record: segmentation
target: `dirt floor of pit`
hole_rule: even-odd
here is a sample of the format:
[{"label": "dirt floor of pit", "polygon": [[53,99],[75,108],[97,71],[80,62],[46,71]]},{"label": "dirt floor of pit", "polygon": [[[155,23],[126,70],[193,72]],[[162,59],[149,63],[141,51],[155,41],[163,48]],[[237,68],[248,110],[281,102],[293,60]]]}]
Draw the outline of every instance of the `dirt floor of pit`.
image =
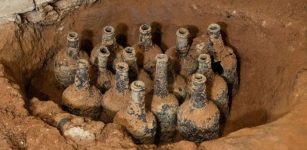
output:
[{"label": "dirt floor of pit", "polygon": [[[307,56],[306,52],[307,42],[307,2],[303,0],[285,0],[268,2],[264,0],[258,1],[248,1],[242,0],[230,1],[224,0],[218,1],[199,1],[195,0],[189,1],[134,1],[114,0],[112,1],[104,1],[93,6],[83,7],[71,13],[60,23],[49,26],[44,26],[28,24],[21,24],[17,25],[12,23],[0,26],[0,56],[2,64],[0,82],[0,144],[7,147],[37,149],[44,147],[52,149],[57,147],[62,149],[75,148],[82,148],[82,146],[67,140],[59,134],[58,130],[31,116],[27,110],[27,95],[37,95],[37,91],[44,90],[43,88],[31,89],[31,79],[38,79],[42,73],[41,67],[45,73],[49,71],[47,66],[52,62],[52,58],[57,51],[64,47],[66,33],[71,30],[77,31],[81,37],[81,47],[88,52],[101,40],[101,31],[102,27],[109,24],[115,27],[119,36],[119,42],[125,46],[134,44],[137,40],[138,26],[143,23],[151,23],[154,28],[154,40],[164,50],[175,44],[175,32],[178,27],[187,26],[194,36],[204,34],[208,25],[213,22],[219,23],[226,35],[225,39],[238,53],[240,64],[240,88],[236,96],[232,99],[231,112],[224,131],[225,137],[201,144],[200,148],[246,149],[251,148],[255,149],[284,148],[301,148],[306,145],[303,141],[307,136],[306,130],[307,122],[304,115],[307,110],[300,108],[307,105],[303,100],[306,97],[302,91],[307,90],[304,86],[306,75],[302,69],[306,68]],[[126,141],[121,145],[115,142],[102,144],[106,147],[114,147],[129,148],[136,146]],[[41,78],[36,85],[45,85],[46,81]],[[39,94],[40,99],[49,98],[44,95]],[[120,141],[120,137],[114,137],[112,141]],[[101,143],[97,143],[91,148],[97,148]]]}]

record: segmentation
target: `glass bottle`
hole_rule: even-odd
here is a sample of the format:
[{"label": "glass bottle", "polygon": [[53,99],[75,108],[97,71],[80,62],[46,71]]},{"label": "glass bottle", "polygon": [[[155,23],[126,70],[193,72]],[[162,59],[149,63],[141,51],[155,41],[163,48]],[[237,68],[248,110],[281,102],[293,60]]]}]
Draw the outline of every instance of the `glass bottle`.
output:
[{"label": "glass bottle", "polygon": [[152,73],[154,72],[155,68],[155,61],[154,57],[158,54],[162,53],[162,51],[159,46],[153,43],[152,40],[151,30],[151,26],[147,24],[144,24],[140,26],[139,31],[139,43],[133,46],[136,52],[136,55],[138,63],[139,66],[143,66],[143,67],[147,72]]},{"label": "glass bottle", "polygon": [[78,33],[74,32],[69,32],[67,36],[67,47],[61,50],[56,54],[54,62],[54,72],[57,83],[63,87],[65,88],[73,83],[74,81],[75,74],[78,67],[77,63],[78,59],[88,59],[88,54],[87,56],[86,52],[80,50],[79,47],[79,40]]},{"label": "glass bottle", "polygon": [[119,111],[114,118],[114,122],[124,126],[134,139],[136,143],[141,143],[146,144],[153,143],[156,133],[157,124],[154,116],[152,112],[147,112],[145,106],[145,86],[144,82],[140,81],[135,81],[131,83],[131,99],[127,108]]},{"label": "glass bottle", "polygon": [[115,115],[118,111],[126,108],[129,102],[130,93],[129,88],[129,78],[128,74],[129,68],[127,63],[123,62],[119,62],[116,66],[115,84],[104,94],[101,104],[102,108],[103,108],[101,114],[101,120],[106,123],[112,122],[113,119]]},{"label": "glass bottle", "polygon": [[126,47],[123,51],[122,53],[122,57],[123,61],[127,63],[129,66],[129,79],[132,81],[139,80],[143,81],[146,85],[146,90],[145,88],[146,93],[148,93],[152,92],[153,88],[153,83],[150,77],[147,72],[143,69],[138,67],[137,62],[136,53],[134,48],[132,47]]},{"label": "glass bottle", "polygon": [[189,41],[189,37],[190,33],[189,33],[188,29],[184,28],[179,28],[176,33],[177,38],[176,42],[176,46],[170,48],[164,53],[166,54],[170,57],[173,68],[175,71],[175,72],[180,74],[186,78],[187,78],[194,73],[197,69],[197,62],[196,60],[198,56],[197,53],[194,52],[189,50],[190,48]]},{"label": "glass bottle", "polygon": [[210,50],[213,55],[214,59],[214,62],[218,62],[222,68],[223,70],[221,75],[225,78],[228,84],[230,85],[232,94],[235,94],[238,88],[238,80],[237,63],[237,59],[235,54],[232,48],[229,47],[224,44],[221,33],[221,27],[217,24],[210,24],[208,28],[209,44],[209,52]]},{"label": "glass bottle", "polygon": [[211,67],[211,60],[210,55],[206,54],[200,54],[198,58],[199,67],[198,68],[197,73],[204,74],[207,79],[208,92],[207,92],[210,98],[217,106],[222,114],[222,116],[228,118],[229,108],[228,88],[227,84],[223,77],[222,77],[219,75],[214,73]]},{"label": "glass bottle", "polygon": [[114,27],[110,26],[106,26],[103,28],[102,37],[102,42],[95,46],[92,51],[91,54],[90,60],[93,65],[98,66],[98,59],[97,59],[100,48],[104,46],[107,47],[110,53],[110,55],[108,61],[108,67],[111,68],[115,67],[115,64],[113,67],[113,62],[116,57],[120,54],[123,47],[119,45],[116,41],[115,31]]},{"label": "glass bottle", "polygon": [[[33,115],[38,117],[50,125],[56,128],[67,138],[74,140],[75,142],[90,141],[94,141],[96,137],[100,134],[104,128],[105,124],[103,122],[99,121],[93,121],[89,119],[81,117],[76,116],[68,113],[62,110],[57,104],[52,101],[41,101],[34,97],[31,101],[31,105],[30,110]],[[76,130],[81,132],[85,134],[74,134]]]},{"label": "glass bottle", "polygon": [[177,128],[181,136],[186,139],[195,142],[203,142],[201,141],[217,138],[219,134],[219,127],[220,113],[216,105],[212,101],[208,99],[206,92],[206,87],[205,83],[207,78],[201,74],[197,73],[192,75],[191,90],[191,97],[187,100],[179,107],[177,115]]},{"label": "glass bottle", "polygon": [[107,65],[108,59],[110,55],[110,53],[107,47],[103,46],[104,47],[101,47],[98,53],[98,69],[99,71],[97,79],[96,86],[100,89],[101,93],[104,93],[111,88],[114,80],[115,80],[114,76],[111,71],[108,70]]},{"label": "glass bottle", "polygon": [[158,135],[160,139],[158,140],[162,143],[170,142],[173,140],[176,133],[177,110],[179,106],[178,100],[176,98],[172,93],[169,93],[168,88],[168,56],[164,54],[158,54],[156,57],[156,67],[154,83],[154,93],[151,106],[151,111],[153,112],[157,119],[158,126],[157,135]]},{"label": "glass bottle", "polygon": [[100,100],[102,99],[102,95],[99,90],[95,86],[91,86],[89,82],[90,82],[89,75],[89,63],[87,60],[83,59],[79,59],[78,62],[78,68],[75,76],[75,80],[74,83],[67,87],[64,91],[62,95],[62,106],[70,112],[70,113],[84,117],[88,117],[94,119],[99,119],[99,117],[101,109],[100,104]]}]

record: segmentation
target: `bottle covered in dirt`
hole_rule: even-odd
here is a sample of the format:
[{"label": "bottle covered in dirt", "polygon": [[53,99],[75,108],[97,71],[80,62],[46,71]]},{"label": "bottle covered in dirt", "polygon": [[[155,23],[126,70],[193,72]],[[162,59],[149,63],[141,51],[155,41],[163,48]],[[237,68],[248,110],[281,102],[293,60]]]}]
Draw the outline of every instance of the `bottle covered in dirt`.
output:
[{"label": "bottle covered in dirt", "polygon": [[120,53],[123,48],[116,42],[115,30],[114,27],[110,26],[106,26],[103,28],[102,35],[102,42],[95,46],[92,51],[91,54],[90,60],[93,65],[98,66],[98,59],[97,59],[100,48],[104,46],[107,47],[110,53],[110,55],[108,61],[108,67],[111,68],[113,67],[113,62],[114,60]]},{"label": "bottle covered in dirt", "polygon": [[147,72],[152,73],[154,72],[155,68],[155,59],[154,57],[158,54],[162,53],[162,51],[159,46],[153,43],[152,39],[151,30],[152,30],[151,26],[147,24],[144,24],[140,26],[139,31],[139,43],[133,46],[136,52],[137,61],[139,66],[143,66],[143,67]]},{"label": "bottle covered in dirt", "polygon": [[91,86],[89,82],[90,82],[89,75],[89,63],[87,60],[83,59],[79,59],[78,62],[78,68],[76,72],[75,79],[74,83],[65,89],[62,95],[62,105],[65,109],[71,113],[79,116],[86,117],[96,120],[99,119],[100,114],[101,110],[100,101],[102,99],[102,95],[99,90],[95,86]]},{"label": "bottle covered in dirt", "polygon": [[198,68],[197,73],[204,74],[207,79],[207,92],[211,100],[216,104],[220,111],[223,117],[227,118],[229,113],[229,105],[228,88],[227,84],[223,77],[222,77],[219,75],[214,73],[211,66],[211,60],[210,55],[206,54],[200,54],[198,58],[198,62],[199,64]]},{"label": "bottle covered in dirt", "polygon": [[206,78],[204,75],[196,73],[192,75],[191,88],[191,97],[187,100],[179,107],[177,115],[177,128],[181,136],[186,139],[195,142],[203,142],[201,141],[217,138],[219,134],[219,127],[220,113],[217,107],[213,102],[208,99],[206,92],[206,84],[205,86]]},{"label": "bottle covered in dirt", "polygon": [[153,112],[157,119],[158,127],[157,132],[157,136],[159,136],[159,142],[163,143],[170,142],[173,140],[176,133],[177,114],[177,110],[179,106],[178,100],[176,98],[172,93],[169,93],[168,88],[168,56],[164,54],[160,54],[156,56],[156,67],[154,83],[154,93],[151,106],[151,111]]},{"label": "bottle covered in dirt", "polygon": [[235,54],[232,48],[229,47],[224,44],[221,33],[221,27],[217,24],[210,24],[208,28],[209,44],[209,52],[211,52],[214,58],[214,62],[219,64],[220,65],[222,69],[221,74],[226,80],[229,85],[230,85],[232,94],[235,94],[237,90],[239,85],[237,67],[237,59]]},{"label": "bottle covered in dirt", "polygon": [[61,50],[56,54],[54,62],[54,72],[56,80],[59,84],[60,85],[65,88],[73,83],[74,81],[75,74],[78,67],[77,63],[78,59],[88,59],[88,55],[83,51],[82,52],[79,48],[79,40],[78,33],[74,32],[69,32],[67,36],[67,47]]},{"label": "bottle covered in dirt", "polygon": [[105,93],[101,102],[102,109],[101,116],[101,120],[106,123],[111,123],[116,113],[120,110],[122,110],[126,108],[129,102],[130,93],[129,86],[129,74],[128,76],[129,67],[127,63],[123,62],[119,62],[116,66],[115,82],[114,86],[113,86]]},{"label": "bottle covered in dirt", "polygon": [[147,113],[145,106],[145,83],[141,81],[135,81],[131,83],[131,98],[129,102],[129,104],[127,108],[119,111],[114,118],[114,123],[120,124],[120,125],[124,126],[134,139],[136,143],[141,143],[146,144],[153,143],[155,138],[157,125],[155,118],[152,112],[148,111]]},{"label": "bottle covered in dirt", "polygon": [[132,81],[138,80],[143,81],[146,85],[146,90],[145,88],[146,93],[148,93],[152,92],[153,88],[153,83],[148,73],[143,69],[138,67],[137,63],[137,59],[135,49],[132,47],[127,47],[123,50],[122,55],[122,60],[128,64],[129,66],[129,79]]},{"label": "bottle covered in dirt", "polygon": [[97,86],[99,90],[100,88],[101,93],[104,93],[111,88],[114,80],[115,80],[114,76],[110,70],[108,70],[107,65],[108,59],[110,55],[110,53],[107,47],[103,46],[104,47],[101,47],[98,53],[97,60],[98,58],[98,70],[99,70],[97,79],[96,83],[96,87]]},{"label": "bottle covered in dirt", "polygon": [[[31,105],[30,110],[33,115],[38,117],[50,125],[57,128],[65,137],[71,139],[76,142],[79,142],[94,141],[97,136],[101,133],[105,125],[103,122],[99,121],[93,121],[89,119],[81,117],[76,116],[68,113],[62,110],[57,104],[52,101],[41,101],[34,97],[31,101]],[[81,132],[85,132],[87,134],[74,134],[76,130]]]},{"label": "bottle covered in dirt", "polygon": [[198,55],[196,52],[192,51],[190,51],[189,38],[190,34],[187,28],[179,28],[176,32],[177,39],[176,42],[176,46],[170,48],[164,53],[166,54],[170,57],[173,68],[175,72],[180,74],[186,78],[187,78],[194,73],[197,69],[197,59]]}]

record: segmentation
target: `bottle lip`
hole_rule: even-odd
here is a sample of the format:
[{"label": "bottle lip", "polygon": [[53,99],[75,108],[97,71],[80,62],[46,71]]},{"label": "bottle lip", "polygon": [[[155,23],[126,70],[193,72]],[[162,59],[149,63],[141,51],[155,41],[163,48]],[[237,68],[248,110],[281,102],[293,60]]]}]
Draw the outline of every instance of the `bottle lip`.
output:
[{"label": "bottle lip", "polygon": [[110,53],[107,47],[105,46],[103,46],[99,48],[99,55],[108,57],[109,55],[110,57]]},{"label": "bottle lip", "polygon": [[125,49],[124,47],[124,52],[127,54],[135,56],[135,49],[132,47],[126,47]]},{"label": "bottle lip", "polygon": [[127,63],[125,62],[120,62],[116,64],[116,72],[128,72],[129,68]]},{"label": "bottle lip", "polygon": [[113,26],[108,25],[109,26],[105,26],[103,29],[104,34],[109,34],[110,35],[114,34],[115,30]]},{"label": "bottle lip", "polygon": [[157,62],[164,62],[164,63],[168,62],[168,56],[165,54],[157,54],[155,58]]},{"label": "bottle lip", "polygon": [[88,69],[89,65],[89,62],[85,59],[79,59],[78,62],[78,68],[81,69]]},{"label": "bottle lip", "polygon": [[78,33],[73,31],[69,31],[71,32],[68,32],[67,36],[67,40],[72,41],[77,41],[78,39]]},{"label": "bottle lip", "polygon": [[214,34],[219,33],[221,29],[220,25],[216,24],[217,23],[213,23],[208,26],[208,30],[209,34]]},{"label": "bottle lip", "polygon": [[133,82],[132,82],[130,86],[132,91],[138,92],[146,90],[145,89],[145,83],[142,81],[138,80]]},{"label": "bottle lip", "polygon": [[177,37],[184,38],[188,38],[189,34],[190,34],[188,29],[186,28],[179,28],[176,32]]},{"label": "bottle lip", "polygon": [[211,63],[211,58],[209,54],[200,54],[198,58],[198,61],[201,62],[208,64]]},{"label": "bottle lip", "polygon": [[140,33],[146,34],[151,33],[151,26],[148,24],[142,24],[139,29]]},{"label": "bottle lip", "polygon": [[197,85],[204,84],[205,84],[206,80],[206,78],[203,74],[197,73],[196,73],[192,75],[192,80],[193,84],[199,84]]}]

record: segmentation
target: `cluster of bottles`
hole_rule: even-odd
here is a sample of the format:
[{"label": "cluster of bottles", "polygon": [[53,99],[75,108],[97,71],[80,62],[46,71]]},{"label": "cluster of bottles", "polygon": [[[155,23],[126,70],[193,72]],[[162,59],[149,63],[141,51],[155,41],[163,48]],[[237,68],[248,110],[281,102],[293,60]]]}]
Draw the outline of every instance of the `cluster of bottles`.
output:
[{"label": "cluster of bottles", "polygon": [[[61,105],[72,114],[90,118],[96,120],[100,120],[106,123],[113,122],[124,126],[137,143],[152,143],[156,140],[163,143],[173,141],[177,132],[184,138],[191,141],[198,142],[219,137],[221,116],[227,117],[229,112],[228,99],[228,85],[235,85],[237,81],[237,61],[232,49],[224,45],[221,34],[220,26],[212,23],[208,28],[208,40],[196,40],[190,45],[189,38],[190,34],[187,28],[179,28],[176,33],[177,38],[175,46],[163,52],[158,45],[152,43],[151,26],[145,23],[139,27],[139,42],[131,47],[124,48],[117,43],[115,37],[115,30],[111,25],[103,28],[102,42],[93,49],[90,57],[79,48],[78,33],[72,32],[67,35],[68,47],[58,53],[55,59],[54,72],[58,83],[65,88],[62,97]],[[220,75],[211,68],[214,63],[219,63],[223,71]]]}]

